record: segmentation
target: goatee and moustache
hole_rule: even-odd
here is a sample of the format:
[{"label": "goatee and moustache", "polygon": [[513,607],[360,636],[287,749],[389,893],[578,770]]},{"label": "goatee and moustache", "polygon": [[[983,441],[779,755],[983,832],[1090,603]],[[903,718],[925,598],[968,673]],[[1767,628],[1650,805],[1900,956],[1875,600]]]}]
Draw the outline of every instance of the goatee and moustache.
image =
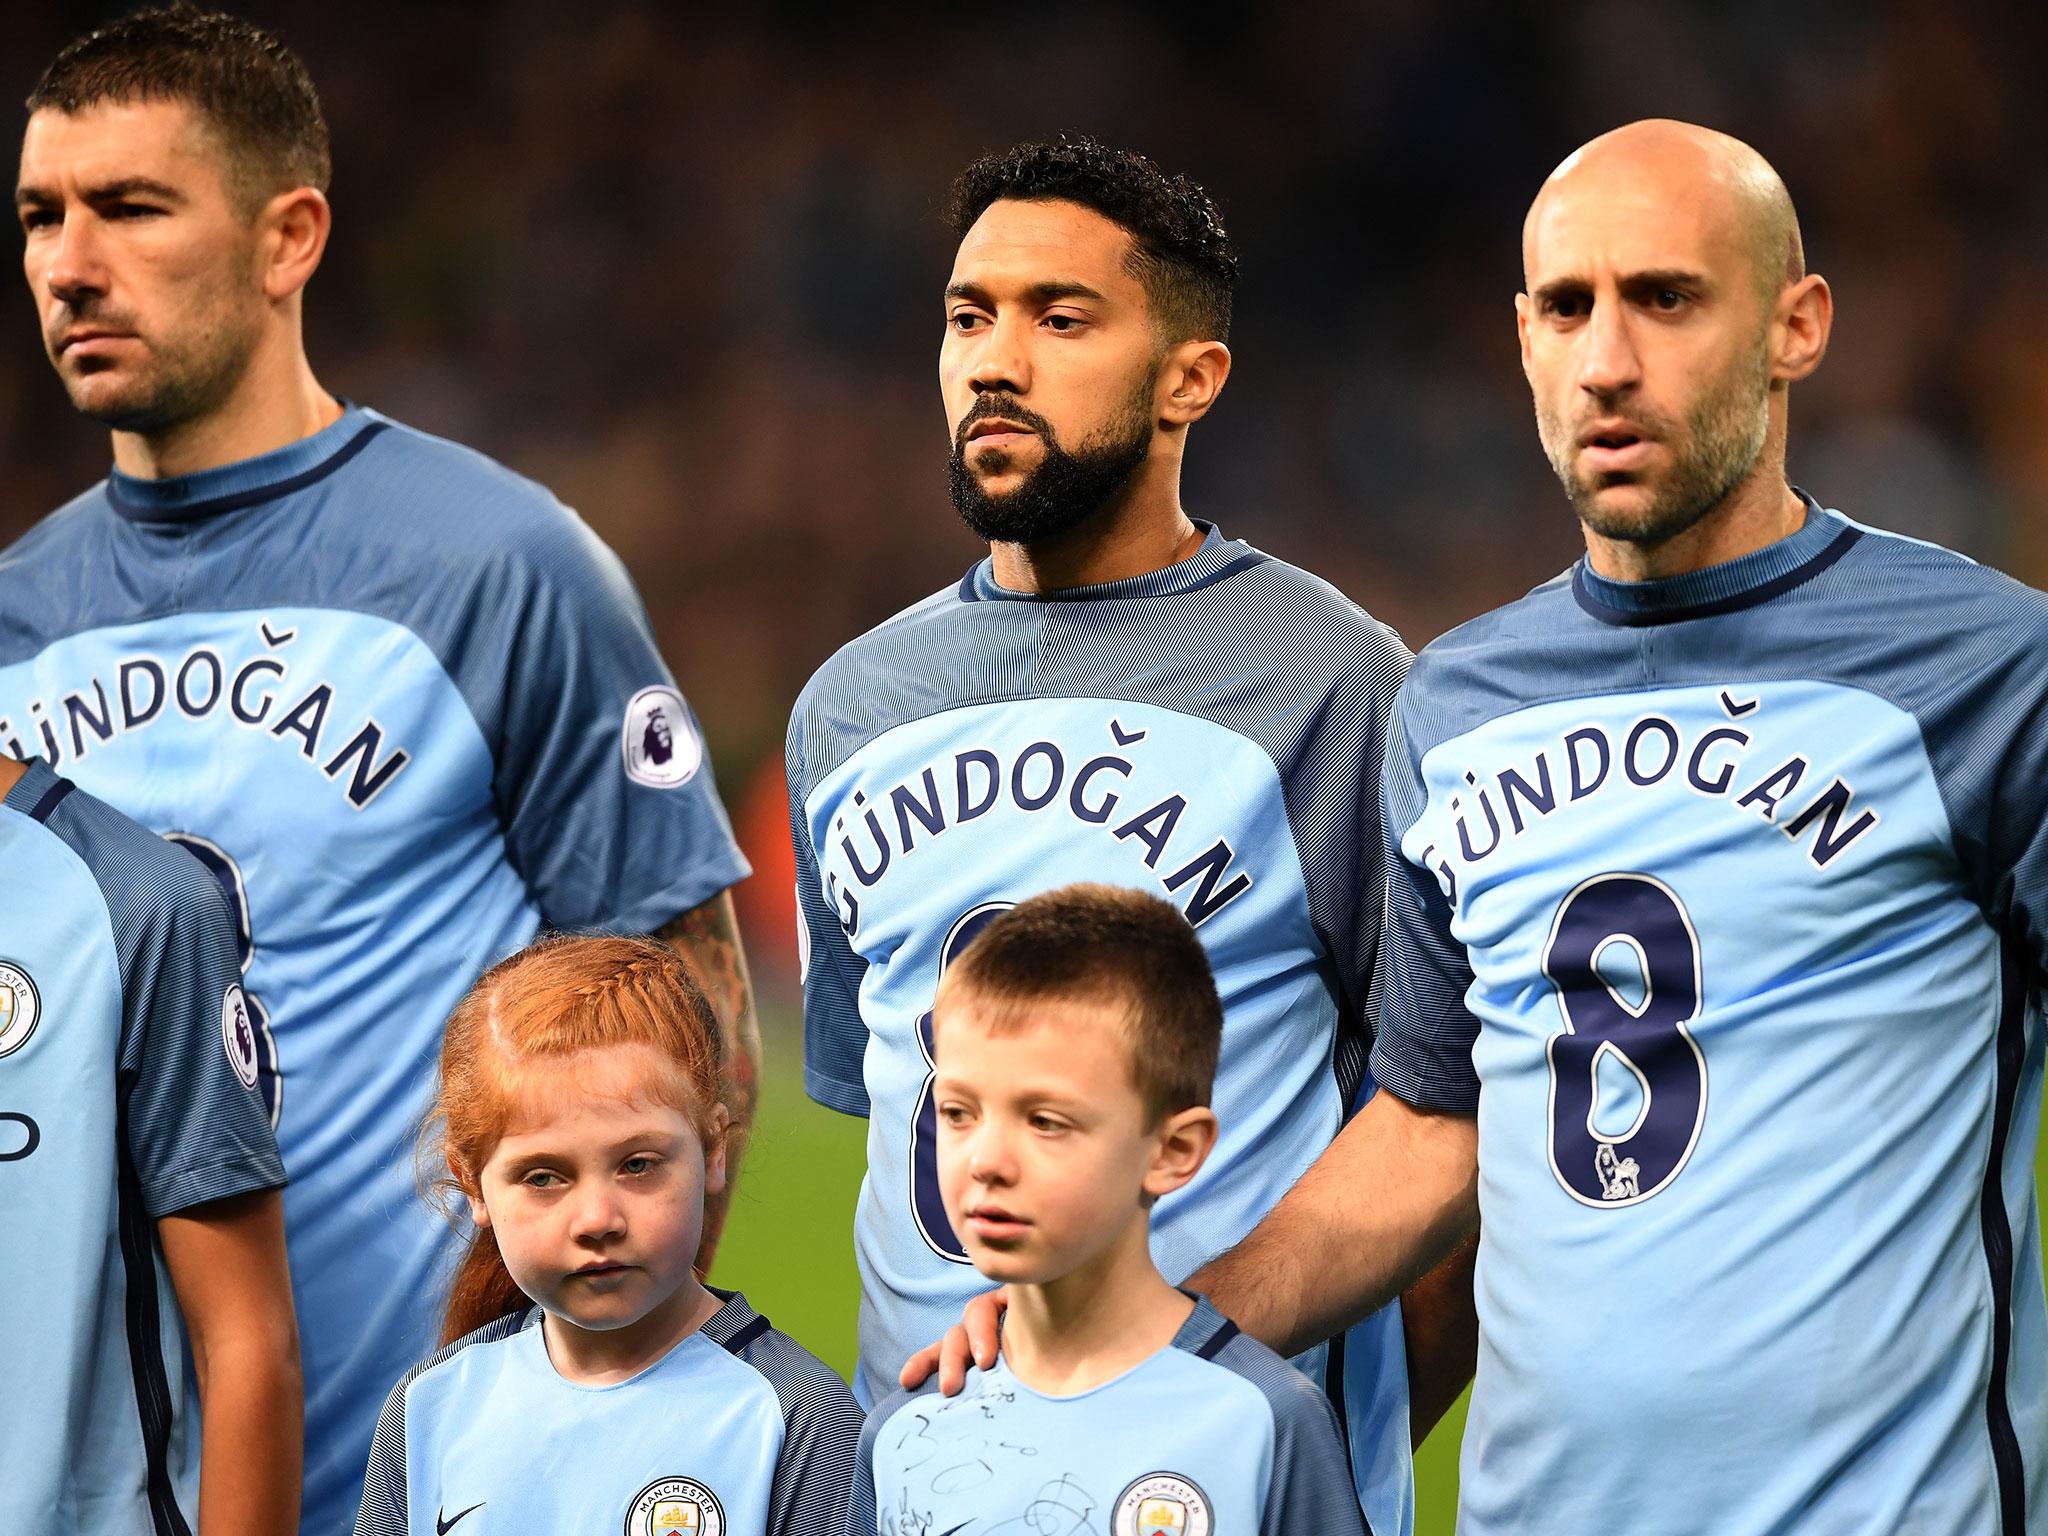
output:
[{"label": "goatee and moustache", "polygon": [[[1128,484],[1149,452],[1154,425],[1151,406],[1154,382],[1148,376],[1109,422],[1070,451],[1061,444],[1052,423],[1004,393],[981,395],[957,425],[948,465],[948,486],[953,503],[967,525],[979,536],[992,542],[1029,544],[1059,536],[1080,525],[1110,502]],[[967,434],[976,423],[995,417],[1033,431],[1044,445],[1041,460],[1012,491],[991,496],[968,463]],[[1012,466],[1006,449],[981,449],[975,461],[986,473],[1001,474]]]},{"label": "goatee and moustache", "polygon": [[1636,404],[1619,411],[1643,437],[1667,445],[1673,458],[1666,480],[1643,510],[1623,512],[1602,507],[1598,493],[1613,486],[1638,483],[1633,470],[1582,476],[1576,467],[1581,432],[1538,398],[1537,413],[1541,445],[1581,522],[1600,537],[1653,547],[1687,531],[1718,506],[1753,472],[1769,431],[1769,358],[1760,345],[1753,357],[1738,362],[1679,419]]}]

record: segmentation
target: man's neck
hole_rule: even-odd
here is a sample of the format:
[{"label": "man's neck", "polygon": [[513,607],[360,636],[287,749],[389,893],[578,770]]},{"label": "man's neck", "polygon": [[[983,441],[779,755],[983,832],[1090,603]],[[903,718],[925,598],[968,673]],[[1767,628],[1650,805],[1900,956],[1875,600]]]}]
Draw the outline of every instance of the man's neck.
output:
[{"label": "man's neck", "polygon": [[1605,537],[1584,529],[1590,567],[1601,577],[1617,582],[1638,582],[1663,579],[1721,565],[1768,546],[1798,531],[1805,520],[1805,503],[1786,483],[1780,470],[1746,483],[1684,531],[1655,545]]},{"label": "man's neck", "polygon": [[341,417],[343,406],[320,386],[302,352],[293,347],[287,356],[267,365],[263,359],[254,360],[225,402],[205,415],[157,433],[112,432],[114,464],[122,473],[142,479],[164,479],[219,467],[265,454],[312,436]]},{"label": "man's neck", "polygon": [[1070,1395],[1092,1389],[1128,1371],[1169,1345],[1192,1311],[1192,1302],[1163,1279],[1149,1254],[1149,1222],[1142,1213],[1110,1249],[1069,1274],[1041,1284],[1013,1284],[1003,1334],[1003,1355],[1013,1374],[1031,1388],[1054,1395]]},{"label": "man's neck", "polygon": [[990,545],[994,577],[1002,587],[1014,591],[1041,594],[1120,581],[1161,570],[1193,555],[1204,537],[1183,511],[1178,496],[1178,464],[1148,459],[1124,493],[1078,525],[1055,537],[1026,544],[997,542]]},{"label": "man's neck", "polygon": [[0,755],[0,797],[4,797],[26,773],[26,764],[10,757]]}]

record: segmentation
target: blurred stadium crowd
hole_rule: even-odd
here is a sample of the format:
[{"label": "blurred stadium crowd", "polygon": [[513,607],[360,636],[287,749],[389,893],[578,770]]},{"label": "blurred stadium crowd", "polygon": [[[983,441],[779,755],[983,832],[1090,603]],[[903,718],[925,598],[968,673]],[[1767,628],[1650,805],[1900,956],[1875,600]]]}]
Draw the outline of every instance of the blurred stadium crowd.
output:
[{"label": "blurred stadium crowd", "polygon": [[[951,239],[936,216],[948,179],[978,151],[1071,128],[1138,149],[1205,184],[1222,204],[1243,258],[1231,389],[1192,443],[1189,511],[1333,579],[1415,645],[1546,578],[1574,558],[1577,531],[1540,455],[1512,341],[1521,216],[1539,180],[1571,145],[1634,116],[1683,116],[1742,135],[1777,163],[1800,206],[1810,264],[1833,281],[1839,314],[1832,357],[1796,399],[1792,479],[1861,520],[1933,538],[2048,585],[2048,101],[2035,85],[2048,53],[2048,8],[1977,0],[1431,5],[1422,0],[1320,5],[749,7],[531,0],[377,8],[259,0],[235,8],[282,33],[319,80],[335,143],[336,233],[309,307],[309,350],[324,384],[354,400],[481,448],[553,487],[623,555],[650,607],[666,655],[703,719],[725,792],[763,878],[746,886],[748,921],[788,932],[780,741],[796,690],[833,647],[961,572],[978,550],[947,504],[935,360]],[[42,359],[25,291],[0,349],[0,542],[106,471],[105,434],[74,417]],[[17,102],[65,39],[125,6],[43,2],[0,15],[0,82]],[[793,967],[793,947],[755,929],[759,970]]]}]

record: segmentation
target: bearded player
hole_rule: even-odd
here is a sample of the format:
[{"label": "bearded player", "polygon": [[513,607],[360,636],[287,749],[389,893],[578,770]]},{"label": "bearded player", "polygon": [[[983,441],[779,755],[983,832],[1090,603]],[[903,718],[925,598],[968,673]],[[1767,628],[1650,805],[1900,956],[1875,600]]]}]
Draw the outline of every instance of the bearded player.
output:
[{"label": "bearded player", "polygon": [[[983,1286],[945,1215],[935,1165],[930,1009],[943,969],[997,912],[1073,880],[1129,884],[1171,900],[1204,942],[1226,1010],[1215,1101],[1225,1132],[1203,1173],[1159,1207],[1151,1239],[1158,1268],[1174,1283],[1252,1227],[1332,1138],[1362,1085],[1382,890],[1375,774],[1388,710],[1409,658],[1396,637],[1325,583],[1187,516],[1179,496],[1187,436],[1224,388],[1236,257],[1211,199],[1142,157],[1081,140],[1025,145],[971,165],[955,185],[950,216],[961,242],[945,296],[939,382],[952,438],[951,497],[991,552],[959,581],[838,652],[813,679],[794,710],[787,757],[807,952],[806,1084],[822,1104],[869,1119],[869,1164],[855,1223],[863,1292],[858,1389],[869,1403],[888,1395],[907,1356],[943,1331]],[[1400,1308],[1390,1306],[1351,1337],[1341,1365],[1364,1504],[1376,1531],[1398,1533],[1410,1521],[1409,1398]],[[1419,1350],[1416,1419],[1424,1428],[1464,1378],[1453,1348]],[[1431,1327],[1460,1309],[1456,1274],[1416,1310]]]},{"label": "bearded player", "polygon": [[588,528],[542,489],[473,453],[339,400],[316,379],[302,346],[301,303],[329,234],[327,133],[305,69],[274,37],[233,19],[183,7],[129,16],[63,50],[31,97],[16,197],[28,280],[50,358],[78,410],[111,429],[114,472],[0,555],[0,744],[42,756],[122,811],[185,844],[218,878],[238,922],[259,1084],[290,1176],[285,1215],[307,1384],[305,1531],[348,1528],[384,1390],[429,1347],[444,1228],[415,1198],[409,1147],[429,1093],[441,1022],[477,973],[545,927],[664,932],[693,954],[728,1027],[735,1119],[747,1121],[756,1045],[727,888],[744,873],[695,730],[624,571]]}]

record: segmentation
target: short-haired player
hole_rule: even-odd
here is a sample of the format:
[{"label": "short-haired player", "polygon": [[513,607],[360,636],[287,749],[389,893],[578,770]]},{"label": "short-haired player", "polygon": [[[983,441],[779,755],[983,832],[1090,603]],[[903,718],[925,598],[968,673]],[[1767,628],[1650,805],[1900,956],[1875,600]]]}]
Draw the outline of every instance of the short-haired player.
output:
[{"label": "short-haired player", "polygon": [[474,1509],[480,1530],[624,1529],[631,1536],[833,1536],[844,1529],[860,1414],[845,1383],[752,1309],[741,1294],[710,1289],[694,1271],[707,1200],[724,1186],[729,1114],[719,1095],[719,1024],[684,960],[667,946],[648,939],[584,937],[546,940],[486,972],[448,1021],[438,1099],[428,1127],[443,1164],[435,1176],[469,1213],[470,1241],[451,1288],[442,1331],[446,1347],[407,1374],[390,1395],[375,1435],[358,1536],[449,1531]]},{"label": "short-haired player", "polygon": [[1021,1518],[1033,1529],[1107,1530],[1115,1536],[1188,1536],[1211,1531],[1363,1531],[1361,1515],[1331,1403],[1296,1370],[1160,1273],[1149,1246],[1153,1206],[1185,1189],[1215,1147],[1218,1125],[1209,1100],[1222,1034],[1222,1011],[1204,949],[1181,913],[1160,898],[1124,887],[1078,884],[1033,898],[992,922],[949,969],[934,1005],[939,1176],[948,1211],[982,1277],[1008,1285],[1011,1299],[999,1358],[957,1397],[902,1393],[880,1404],[863,1434],[853,1530],[897,1536]]},{"label": "short-haired player", "polygon": [[[1362,1094],[1384,881],[1378,815],[1382,731],[1409,656],[1397,637],[1324,581],[1188,515],[1180,483],[1189,441],[1226,385],[1236,258],[1216,204],[1201,187],[1138,154],[1080,138],[989,154],[962,172],[950,203],[959,245],[943,290],[939,373],[955,508],[990,549],[962,578],[844,647],[821,667],[792,711],[787,760],[801,910],[810,942],[805,988],[806,1087],[822,1104],[868,1118],[868,1170],[854,1224],[862,1287],[858,1390],[870,1402],[894,1390],[906,1359],[944,1331],[983,1287],[938,1188],[928,1031],[933,997],[952,958],[994,914],[1037,893],[1082,880],[1122,884],[1171,901],[1204,945],[1229,1025],[1214,1077],[1220,1139],[1188,1190],[1160,1211],[1151,1236],[1162,1274],[1176,1283],[1252,1228],[1328,1144]],[[1362,1504],[1376,1529],[1397,1536],[1412,1520],[1410,1429],[1427,1430],[1470,1374],[1470,1272],[1452,1262],[1331,1347],[1304,1351],[1299,1367],[1344,1392]]]},{"label": "short-haired player", "polygon": [[[392,1379],[432,1344],[418,1300],[444,1256],[446,1236],[413,1199],[403,1149],[422,1112],[443,1021],[478,972],[547,929],[662,934],[692,952],[728,1028],[729,1174],[753,1104],[756,1034],[728,889],[746,870],[715,792],[704,743],[624,570],[596,534],[543,488],[472,452],[340,399],[316,376],[305,349],[302,311],[330,231],[328,134],[308,70],[277,37],[238,18],[179,4],[117,18],[62,49],[30,97],[15,199],[26,275],[48,357],[76,409],[110,430],[113,472],[0,553],[0,750],[35,751],[111,804],[192,850],[221,883],[238,926],[258,1082],[291,1178],[284,1213],[306,1368],[305,1532],[329,1536],[353,1516],[377,1410]],[[707,1261],[724,1203],[718,1196],[706,1224]]]}]

